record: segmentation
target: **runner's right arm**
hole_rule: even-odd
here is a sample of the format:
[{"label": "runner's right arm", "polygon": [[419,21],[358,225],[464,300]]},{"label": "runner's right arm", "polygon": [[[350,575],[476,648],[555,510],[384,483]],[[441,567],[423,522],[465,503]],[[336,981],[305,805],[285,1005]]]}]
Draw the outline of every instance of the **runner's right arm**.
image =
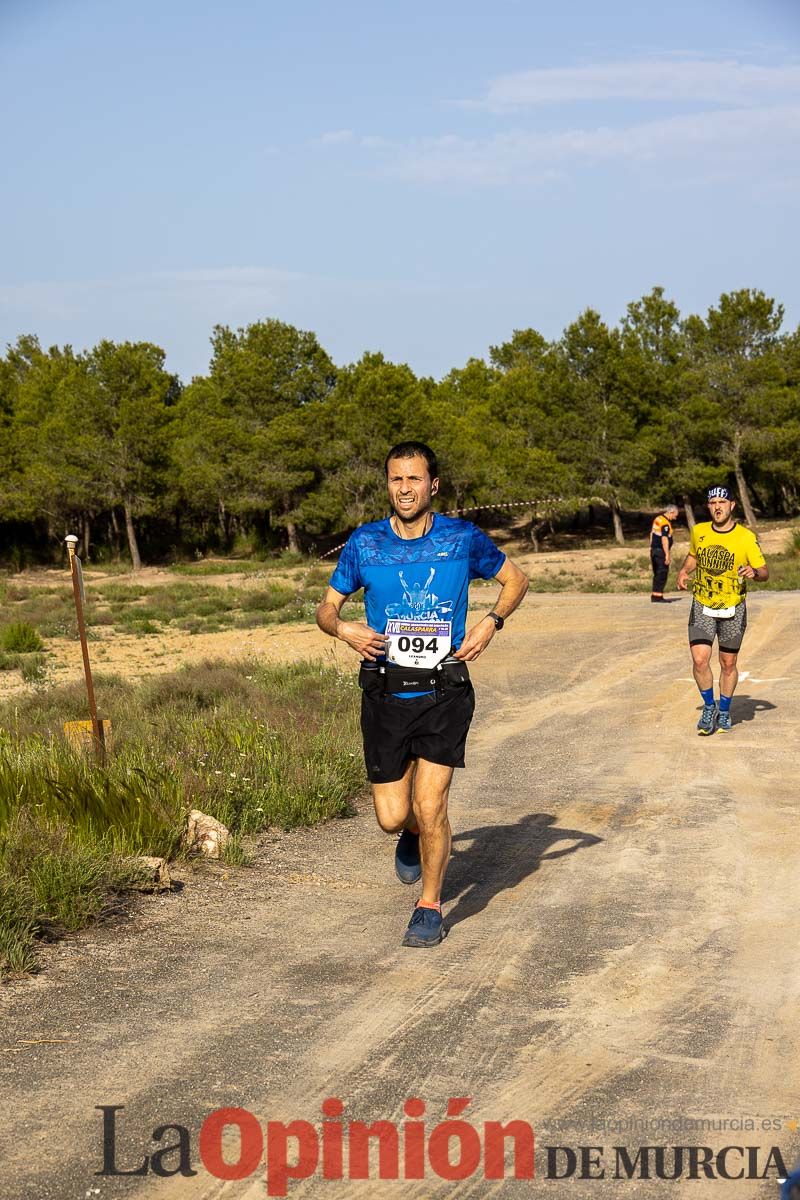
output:
[{"label": "runner's right arm", "polygon": [[679,590],[688,590],[687,577],[696,569],[697,563],[697,555],[696,530],[696,526],[691,530],[689,551],[683,564],[679,572],[676,583]]},{"label": "runner's right arm", "polygon": [[325,597],[316,610],[316,621],[321,630],[331,636],[343,641],[364,658],[373,661],[384,654],[387,639],[385,635],[378,633],[362,622],[345,622],[339,616],[342,607],[348,597],[329,586]]},{"label": "runner's right arm", "polygon": [[687,590],[688,586],[687,581],[687,577],[695,570],[697,563],[696,557],[690,552],[687,556],[679,572],[677,579],[677,586],[679,590]]}]

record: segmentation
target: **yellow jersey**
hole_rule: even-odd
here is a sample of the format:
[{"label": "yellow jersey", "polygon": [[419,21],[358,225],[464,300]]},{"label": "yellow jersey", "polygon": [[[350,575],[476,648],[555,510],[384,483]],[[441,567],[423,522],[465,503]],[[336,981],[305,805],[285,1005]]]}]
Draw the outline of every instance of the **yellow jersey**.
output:
[{"label": "yellow jersey", "polygon": [[738,605],[744,600],[747,588],[747,580],[739,577],[738,568],[748,565],[756,569],[765,565],[765,560],[756,535],[750,530],[736,523],[728,532],[721,532],[714,529],[711,521],[695,524],[692,531],[689,553],[697,559],[697,566],[693,581],[693,592],[698,602],[709,608],[720,609]]}]

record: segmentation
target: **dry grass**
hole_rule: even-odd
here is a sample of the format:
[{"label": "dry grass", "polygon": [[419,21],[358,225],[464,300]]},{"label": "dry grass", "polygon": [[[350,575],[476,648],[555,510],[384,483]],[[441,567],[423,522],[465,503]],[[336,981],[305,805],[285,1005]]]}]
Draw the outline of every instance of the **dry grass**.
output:
[{"label": "dry grass", "polygon": [[100,712],[113,722],[113,753],[103,769],[64,742],[63,721],[85,717],[85,694],[78,684],[43,691],[0,709],[0,971],[30,970],[37,936],[54,936],[102,915],[132,880],[129,856],[143,854],[170,856],[180,853],[180,840],[188,809],[196,807],[224,822],[232,832],[228,861],[243,861],[242,839],[272,825],[290,827],[346,814],[363,781],[355,682],[327,667],[310,662],[281,669],[246,660],[238,663],[209,662],[133,685],[115,677],[97,677],[96,687]]}]

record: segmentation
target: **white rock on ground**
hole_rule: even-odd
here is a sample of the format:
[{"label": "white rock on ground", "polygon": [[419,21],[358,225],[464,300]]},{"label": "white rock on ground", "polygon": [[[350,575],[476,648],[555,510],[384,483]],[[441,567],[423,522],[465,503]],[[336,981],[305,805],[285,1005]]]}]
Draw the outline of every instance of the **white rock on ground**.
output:
[{"label": "white rock on ground", "polygon": [[189,814],[186,835],[186,844],[188,849],[197,851],[209,858],[219,858],[230,837],[229,831],[222,823],[198,810],[191,810]]},{"label": "white rock on ground", "polygon": [[133,864],[142,869],[142,880],[137,886],[142,889],[153,888],[157,890],[169,890],[173,886],[167,862],[164,858],[153,856],[140,856],[130,860]]}]

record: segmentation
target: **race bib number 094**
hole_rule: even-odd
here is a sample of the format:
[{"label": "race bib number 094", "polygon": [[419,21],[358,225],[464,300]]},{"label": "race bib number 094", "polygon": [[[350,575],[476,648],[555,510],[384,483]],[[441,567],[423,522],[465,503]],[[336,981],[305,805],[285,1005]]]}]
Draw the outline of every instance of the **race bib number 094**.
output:
[{"label": "race bib number 094", "polygon": [[451,622],[427,621],[418,621],[407,619],[388,620],[385,632],[387,637],[386,657],[389,662],[400,666],[418,668],[432,668],[445,658],[451,648]]}]

